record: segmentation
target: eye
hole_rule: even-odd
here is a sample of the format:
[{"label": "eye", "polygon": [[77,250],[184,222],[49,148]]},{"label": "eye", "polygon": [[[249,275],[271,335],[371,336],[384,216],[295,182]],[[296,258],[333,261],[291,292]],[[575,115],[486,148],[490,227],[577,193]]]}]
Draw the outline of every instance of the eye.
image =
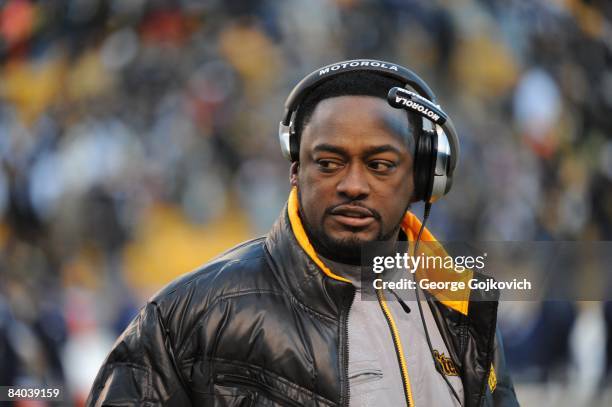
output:
[{"label": "eye", "polygon": [[396,168],[396,164],[395,163],[384,160],[373,160],[367,164],[369,168],[375,172],[384,174],[390,172]]},{"label": "eye", "polygon": [[320,170],[324,172],[331,172],[341,168],[343,165],[343,163],[337,160],[331,159],[320,159],[316,161],[316,162]]}]

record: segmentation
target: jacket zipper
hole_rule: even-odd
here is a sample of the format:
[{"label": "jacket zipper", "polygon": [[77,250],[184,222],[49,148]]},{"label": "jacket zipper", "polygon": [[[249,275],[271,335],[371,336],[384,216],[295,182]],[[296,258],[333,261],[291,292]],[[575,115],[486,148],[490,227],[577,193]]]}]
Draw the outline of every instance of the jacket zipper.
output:
[{"label": "jacket zipper", "polygon": [[347,308],[346,312],[343,316],[342,322],[344,325],[344,344],[345,342],[344,353],[344,394],[345,396],[343,405],[347,407],[349,406],[350,394],[349,367],[349,333],[348,320],[351,308],[355,297],[356,291],[355,289],[352,289],[350,297],[350,301]]},{"label": "jacket zipper", "polygon": [[280,403],[282,405],[294,406],[299,407],[300,404],[268,385],[245,377],[232,374],[218,374],[216,377],[216,381],[220,384],[236,384],[245,386],[256,391],[261,391],[264,395],[268,397],[273,401]]},{"label": "jacket zipper", "polygon": [[406,401],[407,407],[414,407],[414,403],[408,373],[407,367],[402,346],[397,327],[385,300],[382,290],[376,290],[377,298],[390,328],[398,361],[400,368]]}]

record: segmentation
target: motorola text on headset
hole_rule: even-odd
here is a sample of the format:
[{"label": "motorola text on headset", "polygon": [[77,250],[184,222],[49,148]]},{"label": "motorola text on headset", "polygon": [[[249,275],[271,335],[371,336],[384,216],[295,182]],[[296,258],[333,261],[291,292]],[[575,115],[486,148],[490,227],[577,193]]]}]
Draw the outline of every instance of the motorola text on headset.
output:
[{"label": "motorola text on headset", "polygon": [[404,87],[394,87],[388,91],[388,103],[395,108],[411,111],[422,117],[423,126],[416,139],[415,164],[414,174],[416,198],[427,203],[432,203],[448,193],[452,185],[452,177],[457,164],[459,153],[459,141],[452,121],[436,102],[436,97],[424,80],[407,68],[389,62],[367,59],[357,59],[330,64],[315,70],[300,81],[292,90],[285,103],[285,110],[279,126],[279,138],[283,155],[291,161],[298,161],[299,153],[299,142],[294,125],[295,116],[302,102],[313,89],[330,79],[348,72],[357,71],[371,72],[394,79],[404,84]]},{"label": "motorola text on headset", "polygon": [[[292,162],[299,161],[299,141],[295,131],[294,120],[301,103],[312,90],[323,83],[339,75],[354,71],[367,71],[395,79],[404,84],[404,87],[393,87],[388,91],[387,100],[392,107],[413,112],[422,117],[423,126],[416,138],[415,165],[414,175],[416,198],[425,202],[425,210],[422,225],[415,243],[415,253],[428,216],[431,204],[449,192],[452,185],[453,174],[457,164],[459,155],[459,144],[458,137],[451,119],[436,102],[436,97],[426,82],[409,69],[389,62],[367,59],[357,59],[330,64],[315,70],[300,81],[292,90],[285,103],[285,110],[279,126],[279,139],[283,155]],[[443,372],[439,361],[435,356],[423,313],[418,288],[416,292],[419,312],[435,368],[443,378],[459,404],[463,404],[458,395]],[[410,308],[395,292],[391,291],[406,312],[410,313]]]}]

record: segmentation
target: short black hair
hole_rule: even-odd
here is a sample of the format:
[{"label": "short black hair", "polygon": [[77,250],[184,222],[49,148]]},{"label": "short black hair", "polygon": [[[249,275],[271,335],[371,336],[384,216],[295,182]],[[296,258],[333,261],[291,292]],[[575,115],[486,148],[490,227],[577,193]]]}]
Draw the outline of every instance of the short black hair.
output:
[{"label": "short black hair", "polygon": [[[398,80],[369,71],[352,71],[337,76],[324,82],[310,91],[301,103],[295,115],[294,124],[295,132],[299,145],[302,133],[305,127],[309,122],[314,111],[319,102],[325,99],[341,96],[372,96],[381,98],[387,101],[387,95],[390,89],[397,86],[403,87],[406,85]],[[408,122],[408,140],[406,140],[410,151],[414,154],[416,142],[422,123],[421,117],[411,112],[406,111]]]}]

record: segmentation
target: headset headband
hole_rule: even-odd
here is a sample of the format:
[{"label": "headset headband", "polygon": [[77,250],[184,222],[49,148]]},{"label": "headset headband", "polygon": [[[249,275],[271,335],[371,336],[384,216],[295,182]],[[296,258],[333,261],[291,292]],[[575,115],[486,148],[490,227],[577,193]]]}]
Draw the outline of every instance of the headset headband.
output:
[{"label": "headset headband", "polygon": [[285,105],[285,112],[282,122],[285,125],[289,125],[293,113],[307,94],[317,85],[321,82],[344,73],[354,71],[362,71],[375,72],[399,81],[413,88],[420,94],[424,96],[432,102],[436,104],[436,98],[433,92],[425,82],[412,71],[399,65],[387,62],[367,59],[357,59],[331,64],[318,69],[314,71],[304,78],[296,85],[287,98]]},{"label": "headset headband", "polygon": [[[396,80],[415,90],[420,98],[429,101],[429,106],[435,106],[438,111],[443,113],[446,120],[442,123],[437,123],[449,137],[450,157],[449,165],[451,173],[455,169],[459,153],[459,141],[452,120],[440,108],[436,103],[436,98],[434,93],[428,85],[416,74],[412,71],[399,65],[385,61],[366,59],[354,59],[331,64],[320,68],[312,72],[300,81],[293,89],[286,100],[284,114],[280,126],[290,133],[293,125],[292,118],[303,100],[316,86],[334,77],[348,72],[357,71],[373,72]],[[403,108],[407,110],[414,110],[406,106],[392,105],[397,108]],[[420,112],[414,111],[428,120],[432,120]]]}]

